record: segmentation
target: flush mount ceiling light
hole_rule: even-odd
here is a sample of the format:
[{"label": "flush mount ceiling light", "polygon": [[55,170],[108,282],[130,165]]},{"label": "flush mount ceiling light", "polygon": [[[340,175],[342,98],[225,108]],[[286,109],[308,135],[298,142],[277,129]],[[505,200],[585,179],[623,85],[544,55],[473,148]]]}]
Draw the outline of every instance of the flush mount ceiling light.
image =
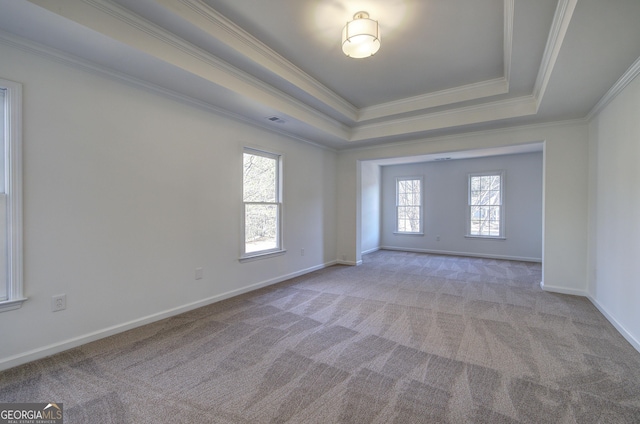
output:
[{"label": "flush mount ceiling light", "polygon": [[369,13],[362,11],[353,15],[353,20],[347,23],[342,32],[342,50],[346,56],[354,58],[365,58],[373,55],[380,49],[380,35],[378,22],[369,18]]}]

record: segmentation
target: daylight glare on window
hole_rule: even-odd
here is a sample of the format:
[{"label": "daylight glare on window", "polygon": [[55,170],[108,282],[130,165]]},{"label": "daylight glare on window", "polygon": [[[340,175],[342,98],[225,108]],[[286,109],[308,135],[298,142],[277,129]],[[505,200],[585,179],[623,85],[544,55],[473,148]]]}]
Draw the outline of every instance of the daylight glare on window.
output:
[{"label": "daylight glare on window", "polygon": [[279,248],[278,232],[279,214],[278,158],[274,156],[249,153],[245,152],[243,162],[243,182],[244,220],[244,231],[245,253],[252,253],[271,250]]},{"label": "daylight glare on window", "polygon": [[397,232],[404,233],[419,233],[421,230],[421,207],[422,203],[421,184],[421,179],[398,179],[396,187],[397,203],[396,207],[397,219]]},{"label": "daylight glare on window", "polygon": [[502,205],[501,184],[501,175],[483,175],[481,176],[471,176],[469,181],[470,187],[469,197],[470,215],[470,235],[474,236],[501,237],[501,209]]},{"label": "daylight glare on window", "polygon": [[[0,159],[0,221],[3,225],[0,225],[0,301],[4,301],[8,299],[7,274],[6,270],[7,264],[7,238],[6,217],[7,200],[5,192],[4,173],[4,154]],[[5,116],[5,89],[0,89],[0,147],[4,152],[5,148],[5,142],[4,138],[5,130],[4,126]]]},{"label": "daylight glare on window", "polygon": [[20,308],[26,299],[23,295],[22,260],[22,138],[22,85],[12,81],[0,79],[0,147],[3,153],[0,157],[0,312],[10,311]]}]

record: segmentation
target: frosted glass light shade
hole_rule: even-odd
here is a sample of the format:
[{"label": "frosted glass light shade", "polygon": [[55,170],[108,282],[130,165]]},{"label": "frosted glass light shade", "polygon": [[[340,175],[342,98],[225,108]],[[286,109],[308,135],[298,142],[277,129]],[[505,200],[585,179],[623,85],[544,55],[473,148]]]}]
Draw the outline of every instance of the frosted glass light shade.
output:
[{"label": "frosted glass light shade", "polygon": [[365,58],[373,55],[380,49],[380,39],[379,26],[377,21],[370,19],[368,13],[364,12],[359,12],[354,15],[354,20],[347,23],[342,32],[342,49],[345,55],[354,58]]}]

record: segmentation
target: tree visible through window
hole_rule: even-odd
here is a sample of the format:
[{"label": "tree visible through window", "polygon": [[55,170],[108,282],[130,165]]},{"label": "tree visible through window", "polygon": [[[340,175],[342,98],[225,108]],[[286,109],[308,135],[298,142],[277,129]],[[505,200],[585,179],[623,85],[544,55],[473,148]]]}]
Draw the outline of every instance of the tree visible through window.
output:
[{"label": "tree visible through window", "polygon": [[422,178],[396,178],[396,215],[397,219],[396,230],[399,233],[422,233]]},{"label": "tree visible through window", "polygon": [[243,156],[243,190],[244,212],[244,255],[281,250],[280,231],[281,202],[280,197],[280,156],[268,153],[246,149]]},{"label": "tree visible through window", "polygon": [[[3,223],[0,227],[0,301],[7,301],[9,296],[7,276],[7,227],[3,224],[6,222],[7,208],[7,199],[4,181],[5,180],[4,163],[4,154],[0,158],[0,222]],[[6,89],[0,87],[0,118],[0,145],[5,146],[5,124],[6,118],[5,93]]]},{"label": "tree visible through window", "polygon": [[503,207],[502,193],[503,173],[491,173],[493,174],[473,175],[469,176],[469,236],[492,237],[503,237],[503,215],[502,211]]},{"label": "tree visible through window", "polygon": [[0,149],[2,153],[0,157],[0,312],[7,311],[19,308],[26,299],[23,296],[22,259],[22,206],[21,133],[22,88],[21,84],[10,81],[0,79]]}]

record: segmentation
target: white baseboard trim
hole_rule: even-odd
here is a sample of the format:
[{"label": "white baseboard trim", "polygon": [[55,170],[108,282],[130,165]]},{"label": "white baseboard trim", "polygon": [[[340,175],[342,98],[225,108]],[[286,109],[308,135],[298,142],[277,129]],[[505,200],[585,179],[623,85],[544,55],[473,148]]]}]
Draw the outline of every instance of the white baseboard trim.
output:
[{"label": "white baseboard trim", "polygon": [[546,285],[542,281],[540,285],[543,291],[586,297],[603,315],[616,329],[639,353],[640,351],[640,341],[633,336],[614,316],[586,291],[582,290],[564,288],[560,287]]},{"label": "white baseboard trim", "polygon": [[339,260],[335,262],[339,265],[355,266],[359,266],[362,265],[363,261],[361,260],[360,260],[356,262],[354,261]]},{"label": "white baseboard trim", "polygon": [[542,280],[539,285],[543,291],[577,296],[588,297],[588,293],[583,290],[567,288],[563,287],[546,285]]},{"label": "white baseboard trim", "polygon": [[329,267],[337,264],[339,262],[334,260],[326,263],[260,282],[241,288],[210,297],[134,320],[109,327],[86,334],[5,358],[0,360],[0,371],[4,370],[46,357],[113,335],[167,318],[224,300],[232,297],[291,279],[311,272]]},{"label": "white baseboard trim", "polygon": [[373,253],[378,251],[382,248],[378,247],[373,248],[365,251],[360,252],[364,255],[365,254]]},{"label": "white baseboard trim", "polygon": [[540,258],[523,257],[504,255],[484,254],[465,252],[450,251],[430,249],[409,248],[393,246],[381,246],[378,250],[386,250],[401,251],[434,254],[454,256],[474,257],[492,259],[503,260],[507,260],[542,263],[542,259]]},{"label": "white baseboard trim", "polygon": [[587,295],[587,297],[594,305],[607,319],[618,331],[639,353],[640,351],[640,341],[633,336],[613,315],[609,313],[607,309],[602,306],[599,302],[590,295]]}]

